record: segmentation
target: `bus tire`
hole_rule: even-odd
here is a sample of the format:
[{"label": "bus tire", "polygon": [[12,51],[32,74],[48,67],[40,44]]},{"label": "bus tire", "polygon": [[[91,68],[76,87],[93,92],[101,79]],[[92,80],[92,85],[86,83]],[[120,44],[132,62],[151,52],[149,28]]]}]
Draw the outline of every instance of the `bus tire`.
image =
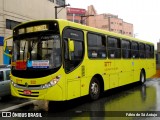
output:
[{"label": "bus tire", "polygon": [[93,77],[90,83],[89,90],[89,95],[91,100],[97,100],[100,96],[100,83],[96,77]]},{"label": "bus tire", "polygon": [[140,74],[140,84],[144,84],[146,80],[145,72],[142,70]]}]

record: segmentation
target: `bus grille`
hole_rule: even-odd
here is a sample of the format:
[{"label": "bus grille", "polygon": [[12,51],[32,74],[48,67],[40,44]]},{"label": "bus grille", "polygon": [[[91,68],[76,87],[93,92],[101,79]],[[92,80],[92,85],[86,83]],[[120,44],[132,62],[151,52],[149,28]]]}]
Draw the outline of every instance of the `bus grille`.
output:
[{"label": "bus grille", "polygon": [[38,97],[39,96],[39,92],[32,92],[31,95],[28,95],[24,94],[22,90],[18,90],[19,95],[23,96],[32,97]]},{"label": "bus grille", "polygon": [[[41,87],[41,85],[28,85],[28,87]],[[26,86],[21,84],[17,84],[17,85],[22,87],[26,87]]]},{"label": "bus grille", "polygon": [[33,97],[38,97],[40,95],[30,95],[18,94],[22,96]]}]

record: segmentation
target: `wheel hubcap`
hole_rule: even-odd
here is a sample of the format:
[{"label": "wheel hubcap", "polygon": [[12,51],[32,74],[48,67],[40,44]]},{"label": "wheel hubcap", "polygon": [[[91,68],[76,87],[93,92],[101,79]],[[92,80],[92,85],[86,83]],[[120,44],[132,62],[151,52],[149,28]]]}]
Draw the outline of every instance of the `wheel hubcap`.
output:
[{"label": "wheel hubcap", "polygon": [[93,84],[92,82],[91,89],[91,93],[95,95],[96,94],[98,94],[99,89],[98,84],[94,82]]}]

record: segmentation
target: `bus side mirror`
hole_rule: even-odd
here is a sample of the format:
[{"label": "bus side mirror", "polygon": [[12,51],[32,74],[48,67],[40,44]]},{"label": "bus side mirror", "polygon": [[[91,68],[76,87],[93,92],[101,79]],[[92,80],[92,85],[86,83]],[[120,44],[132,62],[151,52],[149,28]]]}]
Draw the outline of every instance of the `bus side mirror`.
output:
[{"label": "bus side mirror", "polygon": [[69,60],[72,60],[72,54],[74,51],[74,41],[69,38],[68,40],[69,50]]},{"label": "bus side mirror", "polygon": [[4,39],[3,51],[5,55],[11,58],[13,56],[10,54],[6,53],[7,47],[7,40],[9,40],[13,38],[12,36]]}]

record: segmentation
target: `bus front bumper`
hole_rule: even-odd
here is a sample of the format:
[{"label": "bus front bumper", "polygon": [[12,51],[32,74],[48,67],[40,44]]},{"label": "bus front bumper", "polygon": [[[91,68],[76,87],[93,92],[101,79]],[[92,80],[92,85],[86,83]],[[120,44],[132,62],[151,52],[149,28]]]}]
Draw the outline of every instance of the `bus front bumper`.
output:
[{"label": "bus front bumper", "polygon": [[25,89],[14,87],[11,83],[11,92],[12,96],[23,98],[27,98],[41,100],[56,101],[62,101],[64,100],[63,95],[63,93],[61,87],[57,85],[51,87],[46,89],[37,89],[25,88]]}]

